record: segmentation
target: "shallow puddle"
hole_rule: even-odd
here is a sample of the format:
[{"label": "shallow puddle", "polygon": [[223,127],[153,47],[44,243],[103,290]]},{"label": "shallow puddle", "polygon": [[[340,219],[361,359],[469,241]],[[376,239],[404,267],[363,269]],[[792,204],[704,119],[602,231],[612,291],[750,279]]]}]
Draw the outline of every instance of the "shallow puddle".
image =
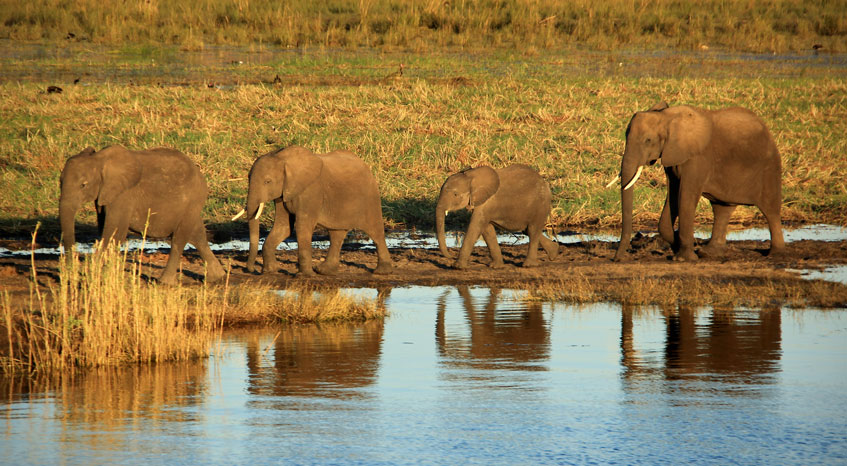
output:
[{"label": "shallow puddle", "polygon": [[[286,327],[226,333],[212,358],[189,364],[166,364],[87,374],[48,389],[1,379],[4,434],[0,439],[4,460],[14,464],[179,463],[229,463],[245,457],[256,463],[411,464],[686,464],[843,464],[847,459],[847,311],[788,310],[634,309],[605,303],[580,306],[525,301],[512,291],[462,287],[396,288],[384,296],[390,317],[366,324]],[[348,291],[373,295],[375,291]]]}]

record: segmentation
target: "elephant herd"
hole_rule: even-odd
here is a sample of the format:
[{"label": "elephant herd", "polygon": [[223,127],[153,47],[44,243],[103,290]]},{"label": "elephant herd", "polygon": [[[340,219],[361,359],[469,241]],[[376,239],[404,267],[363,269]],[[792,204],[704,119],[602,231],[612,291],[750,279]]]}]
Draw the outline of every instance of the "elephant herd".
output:
[{"label": "elephant herd", "polygon": [[[755,205],[765,214],[771,234],[771,254],[785,249],[781,227],[781,160],[773,139],[763,121],[749,110],[735,107],[715,111],[687,106],[668,107],[663,101],[648,110],[636,113],[629,122],[620,173],[608,186],[621,181],[622,236],[614,260],[624,260],[628,256],[632,226],[632,187],[646,166],[661,160],[669,186],[659,222],[659,235],[673,246],[676,260],[697,260],[693,244],[694,212],[701,196],[709,200],[715,216],[710,242],[698,251],[700,256],[714,255],[724,247],[728,220],[736,205]],[[345,236],[352,228],[365,232],[375,242],[378,258],[375,274],[390,273],[394,269],[386,243],[378,184],[366,163],[349,151],[315,154],[305,148],[294,146],[261,155],[251,167],[246,205],[232,220],[246,216],[250,230],[247,270],[254,273],[259,241],[259,219],[265,202],[274,201],[275,220],[262,248],[262,273],[278,271],[275,249],[294,230],[298,245],[298,272],[303,276],[335,273],[340,263],[340,251]],[[206,280],[219,281],[226,273],[209,248],[201,212],[207,197],[207,185],[200,170],[187,156],[173,149],[128,150],[119,146],[110,146],[97,152],[91,147],[68,159],[62,172],[59,216],[65,250],[70,251],[75,244],[74,214],[86,203],[94,201],[99,233],[104,240],[125,241],[128,231],[171,240],[171,252],[159,281],[171,284],[176,278],[179,261],[186,243],[194,244],[207,265]],[[437,241],[442,254],[450,258],[445,239],[444,222],[448,211],[466,209],[473,212],[454,267],[466,269],[473,246],[481,234],[488,247],[493,268],[504,266],[494,227],[525,232],[530,238],[524,266],[537,266],[539,244],[553,261],[558,253],[558,244],[542,234],[551,209],[552,195],[548,183],[530,166],[516,164],[499,169],[483,166],[467,169],[448,177],[441,187],[435,211]],[[329,231],[330,245],[325,260],[312,269],[311,238],[317,225]]]}]

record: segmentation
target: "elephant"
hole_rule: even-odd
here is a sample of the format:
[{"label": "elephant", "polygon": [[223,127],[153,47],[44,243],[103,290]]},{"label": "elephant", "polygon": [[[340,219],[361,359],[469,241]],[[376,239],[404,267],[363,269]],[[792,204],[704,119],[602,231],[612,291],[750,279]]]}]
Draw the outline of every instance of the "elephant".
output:
[{"label": "elephant", "polygon": [[481,233],[489,249],[492,267],[498,268],[504,265],[494,226],[513,231],[525,231],[529,237],[529,247],[523,266],[538,266],[537,250],[540,243],[551,261],[558,256],[558,244],[542,235],[551,207],[551,193],[548,183],[532,168],[523,164],[515,164],[498,170],[488,166],[482,166],[464,170],[448,177],[441,187],[435,214],[437,240],[441,252],[447,259],[451,257],[445,242],[445,216],[452,210],[466,209],[472,212],[467,231],[454,267],[458,269],[467,268],[473,246]]},{"label": "elephant", "polygon": [[198,167],[186,156],[177,150],[166,148],[134,151],[115,144],[98,151],[90,147],[68,159],[61,174],[61,192],[59,202],[59,217],[65,250],[70,253],[75,243],[75,214],[87,202],[94,202],[97,214],[98,230],[104,242],[112,240],[118,243],[124,242],[129,231],[155,238],[170,238],[171,249],[167,263],[160,277],[160,283],[169,284],[175,282],[178,266],[186,243],[194,244],[206,264],[206,280],[211,282],[223,279],[225,272],[208,245],[202,211],[207,195],[206,181]]},{"label": "elephant", "polygon": [[750,110],[738,107],[710,110],[687,106],[670,107],[662,101],[648,110],[635,113],[626,129],[626,143],[619,176],[609,183],[609,187],[620,178],[622,219],[621,238],[614,260],[619,261],[628,258],[632,225],[633,186],[641,174],[644,165],[651,165],[661,158],[668,184],[668,192],[660,217],[658,228],[661,237],[673,246],[675,261],[694,261],[699,257],[694,248],[694,220],[697,203],[702,195],[710,201],[715,218],[709,243],[699,251],[703,257],[719,255],[726,247],[726,233],[730,216],[737,205],[756,205],[766,217],[771,235],[770,255],[784,250],[780,213],[781,205],[781,158],[774,141],[764,122]]},{"label": "elephant", "polygon": [[249,252],[246,267],[249,272],[254,272],[258,250],[259,220],[264,203],[273,200],[275,204],[275,216],[274,223],[262,247],[263,258],[262,273],[276,272],[278,268],[275,252],[277,245],[290,235],[290,216],[294,217],[294,228],[298,245],[298,273],[303,276],[313,276],[311,241],[315,227],[319,225],[327,228],[330,238],[330,246],[325,260],[315,268],[319,274],[335,274],[340,263],[340,249],[347,232],[352,229],[363,230],[376,244],[378,260],[374,274],[387,274],[393,271],[392,261],[386,244],[380,197],[376,180],[366,163],[349,151],[338,150],[324,154],[316,154],[303,147],[291,146],[259,156],[250,169],[246,205],[232,220],[247,214],[250,240]]}]

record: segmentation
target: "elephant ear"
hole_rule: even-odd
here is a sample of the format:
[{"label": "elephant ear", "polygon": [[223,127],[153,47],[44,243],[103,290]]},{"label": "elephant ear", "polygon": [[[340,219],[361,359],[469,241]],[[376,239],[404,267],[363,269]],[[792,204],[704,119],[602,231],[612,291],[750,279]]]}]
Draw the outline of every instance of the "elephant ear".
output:
[{"label": "elephant ear", "polygon": [[471,209],[484,203],[499,190],[499,177],[497,173],[493,168],[486,166],[482,166],[465,171],[464,173],[470,180],[470,185],[469,208]]},{"label": "elephant ear", "polygon": [[663,166],[669,167],[681,164],[688,160],[691,156],[701,153],[707,146],[711,137],[712,127],[710,119],[701,112],[689,107],[674,107],[675,113],[668,115],[671,119],[668,124],[667,138],[662,151],[661,158]]},{"label": "elephant ear", "polygon": [[647,110],[650,111],[661,111],[666,109],[669,108],[668,103],[664,101],[660,101],[652,106],[652,107]]},{"label": "elephant ear", "polygon": [[93,155],[100,160],[102,182],[97,199],[98,205],[103,206],[111,204],[119,195],[137,184],[141,180],[142,167],[136,156],[124,148],[117,146],[111,146]]},{"label": "elephant ear", "polygon": [[297,196],[313,183],[317,181],[323,169],[323,161],[316,155],[305,149],[297,148],[289,154],[284,154],[284,165],[283,199],[291,199]]}]

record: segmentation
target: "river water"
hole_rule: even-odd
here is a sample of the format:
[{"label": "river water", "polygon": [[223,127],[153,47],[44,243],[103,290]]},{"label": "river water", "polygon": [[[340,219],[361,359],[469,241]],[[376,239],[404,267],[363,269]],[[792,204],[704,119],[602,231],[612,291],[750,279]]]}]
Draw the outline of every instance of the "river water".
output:
[{"label": "river water", "polygon": [[[846,464],[847,448],[847,310],[743,310],[624,308],[617,304],[569,305],[525,301],[516,291],[466,287],[408,287],[381,294],[391,315],[386,320],[362,325],[330,325],[226,332],[209,359],[187,364],[167,364],[94,372],[47,388],[2,379],[0,462],[39,464],[264,463],[305,464]],[[376,295],[373,289],[348,291]]]}]

